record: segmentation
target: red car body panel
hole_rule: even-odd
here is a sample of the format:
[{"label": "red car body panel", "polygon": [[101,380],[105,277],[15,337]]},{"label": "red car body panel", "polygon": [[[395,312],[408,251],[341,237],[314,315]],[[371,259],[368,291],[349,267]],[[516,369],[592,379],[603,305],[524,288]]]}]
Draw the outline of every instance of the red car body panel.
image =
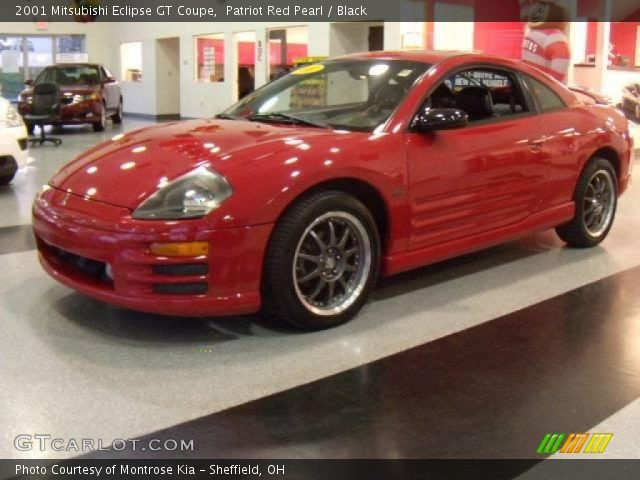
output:
[{"label": "red car body panel", "polygon": [[[529,233],[562,224],[572,218],[575,208],[572,199],[576,181],[586,161],[603,147],[617,158],[619,193],[623,193],[629,183],[632,142],[625,117],[611,108],[581,104],[570,91],[534,68],[516,62],[478,55],[445,53],[389,52],[357,55],[345,58],[398,58],[435,64],[419,79],[386,123],[373,133],[337,131],[313,128],[226,120],[197,120],[150,127],[119,136],[82,154],[53,177],[50,188],[39,195],[34,205],[34,226],[43,265],[54,278],[93,297],[138,310],[196,316],[247,313],[259,310],[263,256],[274,224],[290,204],[307,191],[323,183],[345,179],[370,185],[384,201],[388,229],[384,232],[382,273],[388,275],[486,247]],[[485,122],[460,129],[423,134],[407,130],[424,99],[455,68],[486,64],[519,70],[545,83],[563,98],[568,108],[552,112],[524,114],[497,122]],[[235,193],[208,217],[176,221],[145,221],[132,219],[131,212],[161,185],[206,163],[230,181]],[[190,280],[207,282],[208,293],[197,295],[171,295],[155,293],[152,284],[182,282],[186,279],[155,275],[154,265],[177,262],[209,264],[209,274]],[[56,249],[112,265],[114,283],[105,285],[61,264],[55,254]],[[209,258],[174,259],[150,255],[149,247],[152,242],[209,240]]]}]

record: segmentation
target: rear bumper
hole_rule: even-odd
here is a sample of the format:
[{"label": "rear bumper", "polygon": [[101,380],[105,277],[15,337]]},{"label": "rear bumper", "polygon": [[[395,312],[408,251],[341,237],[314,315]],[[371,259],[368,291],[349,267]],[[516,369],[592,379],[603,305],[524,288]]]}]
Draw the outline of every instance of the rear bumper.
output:
[{"label": "rear bumper", "polygon": [[28,135],[25,126],[5,128],[0,137],[0,157],[11,157],[13,161],[2,162],[4,166],[0,166],[1,175],[10,174],[2,169],[12,170],[11,174],[17,169],[25,166],[28,158],[27,139]]},{"label": "rear bumper", "polygon": [[[211,316],[255,313],[260,307],[260,283],[263,255],[272,227],[268,225],[215,231],[206,229],[206,221],[164,222],[144,222],[131,220],[128,210],[85,199],[50,188],[37,197],[33,211],[33,221],[40,261],[46,271],[56,280],[84,294],[105,302],[136,310],[164,314],[186,316]],[[205,257],[171,258],[155,256],[148,251],[151,242],[208,241],[210,245],[209,255]],[[102,267],[109,264],[112,274],[110,279]],[[187,267],[185,272],[185,265],[197,266],[197,273]],[[91,268],[79,268],[86,264]]]}]

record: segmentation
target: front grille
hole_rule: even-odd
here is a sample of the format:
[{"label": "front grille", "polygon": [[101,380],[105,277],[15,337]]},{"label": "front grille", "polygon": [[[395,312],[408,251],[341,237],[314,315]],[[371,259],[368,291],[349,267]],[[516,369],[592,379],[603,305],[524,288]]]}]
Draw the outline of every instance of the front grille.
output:
[{"label": "front grille", "polygon": [[19,143],[20,150],[24,151],[27,150],[28,146],[28,139],[26,138],[22,138],[18,140],[18,145]]},{"label": "front grille", "polygon": [[112,283],[111,279],[106,275],[106,263],[99,261],[76,255],[70,252],[58,248],[48,244],[47,247],[56,258],[62,262],[62,263],[87,276],[106,283]]}]

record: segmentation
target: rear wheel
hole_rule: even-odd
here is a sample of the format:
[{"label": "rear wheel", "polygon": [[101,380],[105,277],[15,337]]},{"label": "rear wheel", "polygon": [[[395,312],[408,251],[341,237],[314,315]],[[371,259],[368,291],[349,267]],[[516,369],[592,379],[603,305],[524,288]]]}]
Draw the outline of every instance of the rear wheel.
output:
[{"label": "rear wheel", "polygon": [[568,223],[557,228],[556,231],[562,240],[573,247],[586,248],[596,246],[606,238],[614,221],[617,204],[617,178],[615,170],[610,162],[603,158],[594,157],[585,167],[578,181],[574,195],[574,200],[576,208],[574,218]]},{"label": "rear wheel", "polygon": [[25,122],[25,126],[29,135],[33,135],[35,130],[35,125],[31,123],[27,122]]},{"label": "rear wheel", "polygon": [[362,307],[377,278],[379,265],[380,245],[376,224],[370,212],[359,200],[342,192],[326,191],[309,197],[293,206],[276,225],[266,253],[263,287],[263,301],[267,312],[298,327],[310,330],[325,329],[345,323],[353,317]]},{"label": "rear wheel", "polygon": [[100,132],[105,130],[107,121],[106,109],[106,105],[102,102],[100,115],[100,119],[99,121],[92,124],[94,132]]}]

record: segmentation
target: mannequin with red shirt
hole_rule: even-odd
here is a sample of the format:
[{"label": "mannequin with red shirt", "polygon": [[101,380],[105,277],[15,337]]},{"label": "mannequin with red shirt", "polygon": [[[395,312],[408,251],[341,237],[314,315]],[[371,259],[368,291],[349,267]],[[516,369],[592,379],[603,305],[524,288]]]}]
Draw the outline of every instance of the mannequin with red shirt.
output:
[{"label": "mannequin with red shirt", "polygon": [[522,57],[524,61],[537,67],[562,82],[566,82],[570,61],[570,46],[565,31],[568,25],[567,21],[568,17],[566,9],[552,0],[520,0],[521,12],[528,19],[523,42]]}]

